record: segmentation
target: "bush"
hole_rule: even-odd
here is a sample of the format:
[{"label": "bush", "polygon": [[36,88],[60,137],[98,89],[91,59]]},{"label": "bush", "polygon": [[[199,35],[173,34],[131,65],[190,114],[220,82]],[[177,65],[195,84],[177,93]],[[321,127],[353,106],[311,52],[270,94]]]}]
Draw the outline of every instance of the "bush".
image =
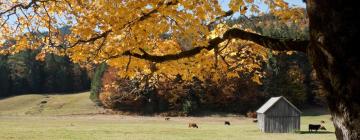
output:
[{"label": "bush", "polygon": [[250,118],[257,118],[257,113],[252,111],[250,111],[246,113],[246,116]]},{"label": "bush", "polygon": [[[195,77],[191,80],[183,80],[179,77],[172,79],[168,79],[160,77],[153,78],[149,78],[151,82],[139,82],[144,78],[140,75],[134,79],[121,78],[117,76],[117,69],[115,68],[109,67],[102,76],[102,86],[100,90],[100,100],[104,105],[105,107],[117,110],[132,111],[139,111],[145,113],[152,113],[168,111],[173,111],[189,115],[196,115],[199,110],[220,111],[238,113],[245,113],[249,110],[253,110],[262,104],[264,102],[256,100],[263,98],[263,94],[256,90],[257,84],[238,78],[229,79],[225,78],[220,81],[213,81],[209,79],[202,81]],[[162,79],[160,80],[152,80],[154,79]]]},{"label": "bush", "polygon": [[104,73],[107,68],[107,64],[105,63],[100,64],[97,68],[96,67],[95,73],[91,81],[91,88],[90,95],[90,99],[98,105],[101,105],[101,103],[99,99],[99,95],[101,91],[102,85],[102,77]]},{"label": "bush", "polygon": [[197,110],[198,112],[199,107],[197,103],[193,101],[189,100],[185,100],[182,107],[182,111],[186,114],[190,115],[194,115],[196,112]]}]

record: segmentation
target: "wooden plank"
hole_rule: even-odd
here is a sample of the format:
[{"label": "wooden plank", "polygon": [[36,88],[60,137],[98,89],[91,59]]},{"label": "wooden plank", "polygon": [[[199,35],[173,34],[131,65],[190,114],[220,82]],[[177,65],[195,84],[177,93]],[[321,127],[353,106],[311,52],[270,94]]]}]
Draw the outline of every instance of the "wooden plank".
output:
[{"label": "wooden plank", "polygon": [[265,132],[269,132],[284,133],[294,132],[300,130],[300,117],[290,116],[281,117],[279,116],[265,116]]}]

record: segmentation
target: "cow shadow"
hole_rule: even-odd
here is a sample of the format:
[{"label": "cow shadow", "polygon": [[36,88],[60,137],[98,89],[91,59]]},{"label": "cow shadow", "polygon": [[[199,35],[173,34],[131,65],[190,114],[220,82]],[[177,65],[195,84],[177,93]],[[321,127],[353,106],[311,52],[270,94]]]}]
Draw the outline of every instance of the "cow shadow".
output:
[{"label": "cow shadow", "polygon": [[332,134],[335,132],[327,131],[299,131],[295,133],[304,134]]}]

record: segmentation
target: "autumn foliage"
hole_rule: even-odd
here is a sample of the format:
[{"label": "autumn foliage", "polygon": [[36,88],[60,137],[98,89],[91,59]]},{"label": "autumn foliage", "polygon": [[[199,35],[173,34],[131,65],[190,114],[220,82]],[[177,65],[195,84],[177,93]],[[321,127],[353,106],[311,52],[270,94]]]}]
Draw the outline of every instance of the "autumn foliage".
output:
[{"label": "autumn foliage", "polygon": [[257,118],[257,113],[252,111],[250,111],[246,113],[246,116],[250,118]]},{"label": "autumn foliage", "polygon": [[[212,79],[208,79],[202,81],[195,77],[190,80],[183,80],[179,75],[173,79],[166,79],[166,77],[158,76],[151,76],[147,75],[139,76],[137,80],[121,78],[112,75],[116,74],[116,68],[109,68],[104,75],[102,79],[103,83],[102,91],[99,97],[104,106],[113,109],[142,112],[147,112],[151,113],[169,111],[175,111],[181,113],[192,114],[202,110],[207,110],[233,112],[242,113],[240,112],[245,112],[249,109],[254,109],[261,103],[260,100],[262,95],[260,91],[256,89],[260,86],[254,82],[245,81],[238,78],[224,78],[219,81],[213,81]],[[146,80],[146,77],[148,81],[140,82],[138,81]]]}]

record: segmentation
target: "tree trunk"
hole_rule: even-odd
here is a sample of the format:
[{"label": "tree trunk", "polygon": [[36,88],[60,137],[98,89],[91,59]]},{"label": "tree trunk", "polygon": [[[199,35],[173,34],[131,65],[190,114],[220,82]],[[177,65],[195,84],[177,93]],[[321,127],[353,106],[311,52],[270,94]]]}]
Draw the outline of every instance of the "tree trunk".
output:
[{"label": "tree trunk", "polygon": [[323,83],[324,87],[327,91],[327,100],[331,113],[336,131],[335,132],[338,140],[360,140],[360,58],[359,60],[360,53],[356,51],[360,40],[359,35],[360,35],[359,28],[360,13],[358,5],[354,2],[339,0],[307,0],[307,10],[310,22],[310,45],[308,48],[307,53],[317,73],[319,80]]}]

